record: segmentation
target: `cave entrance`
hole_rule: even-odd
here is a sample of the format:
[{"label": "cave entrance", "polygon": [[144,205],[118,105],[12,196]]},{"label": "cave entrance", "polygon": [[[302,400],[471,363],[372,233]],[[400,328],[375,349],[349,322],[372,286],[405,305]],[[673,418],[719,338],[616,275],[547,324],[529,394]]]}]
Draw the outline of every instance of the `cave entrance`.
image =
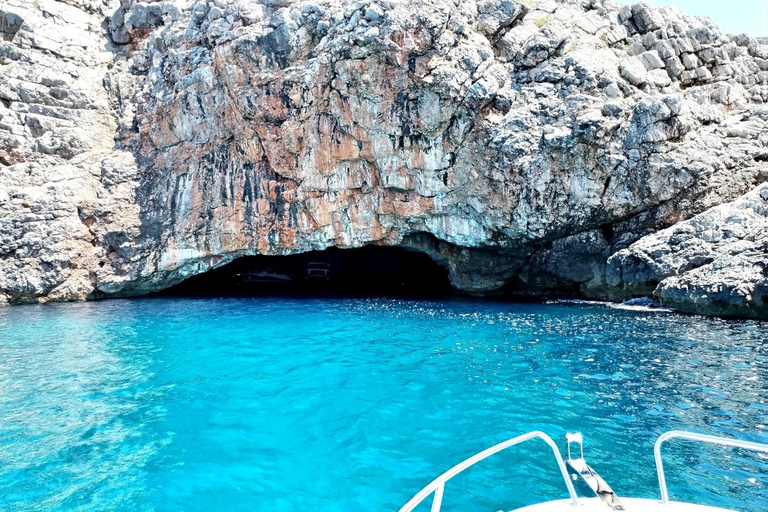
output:
[{"label": "cave entrance", "polygon": [[261,295],[336,296],[365,297],[432,297],[447,296],[453,292],[447,270],[424,253],[388,246],[366,246],[354,249],[330,249],[285,256],[248,256],[239,258],[224,266],[190,278],[161,293],[165,295],[187,296],[220,295],[246,296]]}]

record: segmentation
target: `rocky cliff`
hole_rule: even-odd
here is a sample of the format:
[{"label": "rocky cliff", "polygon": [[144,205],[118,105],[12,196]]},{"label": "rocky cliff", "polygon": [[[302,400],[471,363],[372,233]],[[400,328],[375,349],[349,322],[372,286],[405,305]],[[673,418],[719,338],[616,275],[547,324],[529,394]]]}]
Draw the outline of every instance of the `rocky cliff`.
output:
[{"label": "rocky cliff", "polygon": [[[675,261],[653,275],[632,268],[646,247],[673,243],[675,237],[662,230],[738,198],[768,179],[768,45],[746,36],[726,37],[707,19],[687,17],[675,9],[617,5],[605,0],[368,0],[351,3],[338,0],[185,0],[150,2],[103,0],[3,0],[0,15],[0,301],[21,302],[126,296],[156,291],[247,254],[280,254],[371,244],[398,245],[425,252],[447,267],[455,287],[471,293],[552,294],[617,299],[651,293],[686,311],[742,315],[746,302],[733,299],[730,311],[708,307],[690,282],[694,271],[738,281],[746,274],[751,285],[723,290],[765,289],[765,250],[739,252],[753,272],[734,272],[723,257],[702,266],[700,251],[667,251]],[[765,218],[766,210],[756,207],[744,222]],[[711,230],[729,231],[729,222],[711,221]],[[758,206],[763,199],[758,191],[746,197]]]},{"label": "rocky cliff", "polygon": [[764,184],[734,202],[713,208],[695,217],[642,239],[608,259],[608,280],[611,285],[618,286],[635,295],[654,294],[666,304],[683,311],[717,315],[768,318],[768,184]]}]

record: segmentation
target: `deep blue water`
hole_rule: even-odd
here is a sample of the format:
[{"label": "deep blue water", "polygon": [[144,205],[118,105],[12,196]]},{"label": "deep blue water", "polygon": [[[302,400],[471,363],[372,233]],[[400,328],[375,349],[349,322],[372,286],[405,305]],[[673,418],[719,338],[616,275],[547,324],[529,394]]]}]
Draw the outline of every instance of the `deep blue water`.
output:
[{"label": "deep blue water", "polygon": [[[662,431],[680,428],[768,443],[768,323],[720,320],[664,313],[632,312],[591,305],[527,305],[457,300],[441,302],[259,298],[253,299],[154,299],[0,308],[0,510],[90,511],[217,510],[347,512],[394,511],[434,477],[462,459],[504,439],[538,428],[550,433],[560,445],[567,429],[583,431],[587,459],[621,495],[658,497],[651,444]],[[665,449],[671,496],[751,512],[768,511],[768,460],[753,454],[673,440]],[[547,498],[567,497],[545,444],[532,441],[488,460],[448,483],[443,510],[470,512],[508,510]]]}]

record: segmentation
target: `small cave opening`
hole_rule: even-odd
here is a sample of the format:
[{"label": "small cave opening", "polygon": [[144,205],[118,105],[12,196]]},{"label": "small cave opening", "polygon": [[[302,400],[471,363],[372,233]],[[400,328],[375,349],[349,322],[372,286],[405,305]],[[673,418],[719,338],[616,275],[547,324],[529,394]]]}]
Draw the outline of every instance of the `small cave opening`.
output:
[{"label": "small cave opening", "polygon": [[325,250],[282,256],[247,256],[239,258],[223,266],[189,278],[182,282],[159,293],[164,296],[259,296],[263,295],[365,297],[424,298],[444,297],[454,294],[447,269],[424,253],[398,247],[369,245],[360,248],[348,249],[330,248]]}]

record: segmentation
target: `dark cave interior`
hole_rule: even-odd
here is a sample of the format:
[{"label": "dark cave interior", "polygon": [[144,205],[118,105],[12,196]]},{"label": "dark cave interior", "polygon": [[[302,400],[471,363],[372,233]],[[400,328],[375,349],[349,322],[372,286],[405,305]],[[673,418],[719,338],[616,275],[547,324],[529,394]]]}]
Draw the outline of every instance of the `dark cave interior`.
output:
[{"label": "dark cave interior", "polygon": [[447,270],[426,254],[398,247],[370,245],[353,249],[330,248],[326,250],[283,256],[247,256],[239,258],[226,265],[192,277],[160,293],[166,296],[239,296],[262,295],[380,297],[444,297],[453,293]]}]

